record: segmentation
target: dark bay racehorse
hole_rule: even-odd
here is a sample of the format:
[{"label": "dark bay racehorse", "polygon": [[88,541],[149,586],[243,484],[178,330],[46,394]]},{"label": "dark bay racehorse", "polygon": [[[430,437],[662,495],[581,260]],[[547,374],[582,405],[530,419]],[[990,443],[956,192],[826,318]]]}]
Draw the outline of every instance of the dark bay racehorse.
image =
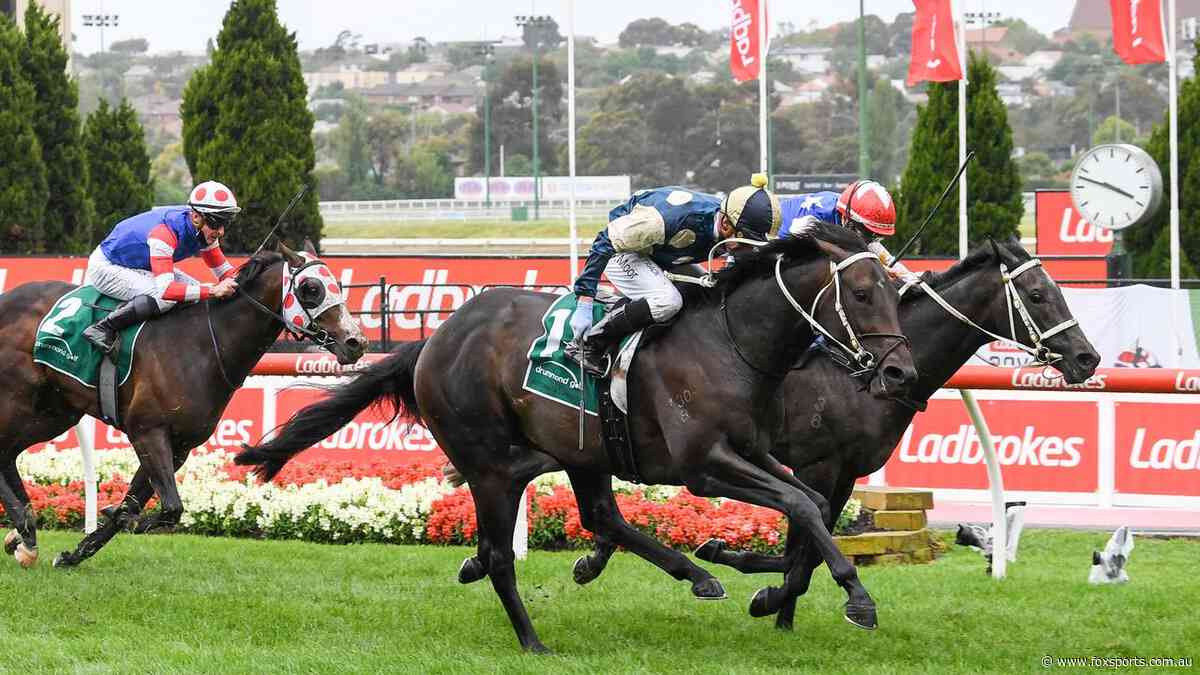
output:
[{"label": "dark bay racehorse", "polygon": [[[647,483],[684,484],[697,495],[730,497],[784,512],[797,530],[810,531],[834,577],[847,591],[846,617],[859,626],[875,627],[875,604],[823,525],[825,502],[769,456],[772,433],[782,410],[778,393],[785,372],[812,340],[813,330],[794,307],[812,305],[823,287],[840,284],[840,296],[830,290],[816,310],[817,319],[843,341],[848,338],[839,313],[865,341],[873,333],[878,353],[870,388],[877,393],[902,392],[916,375],[896,318],[897,294],[876,258],[864,252],[863,240],[839,228],[814,228],[808,235],[737,253],[735,264],[718,274],[716,288],[690,290],[683,312],[673,328],[641,349],[629,379],[630,425],[639,471]],[[470,484],[479,523],[478,555],[465,561],[458,577],[465,583],[489,576],[524,649],[544,651],[516,589],[511,540],[519,501],[526,484],[548,460],[566,468],[586,527],[650,557],[658,545],[623,521],[611,492],[612,463],[600,443],[599,422],[589,417],[583,450],[579,448],[577,411],[522,390],[529,345],[543,331],[541,319],[555,296],[512,289],[495,289],[474,298],[459,309],[428,341],[409,343],[293,417],[275,438],[238,456],[238,464],[260,464],[259,474],[268,480],[293,456],[345,425],[360,410],[380,400],[392,403],[400,414],[422,420]],[[690,575],[695,593],[724,595],[716,581],[704,571]],[[831,261],[844,260],[840,272],[831,271]]]},{"label": "dark bay racehorse", "polygon": [[[775,458],[795,471],[797,477],[828,500],[830,508],[825,524],[830,530],[852,492],[856,480],[883,468],[917,411],[982,346],[993,339],[955,317],[917,286],[906,292],[899,309],[902,329],[910,338],[920,378],[911,390],[912,401],[884,399],[864,394],[839,365],[823,355],[811,358],[787,376],[784,389],[785,412],[773,451]],[[989,332],[1011,338],[1041,353],[1071,384],[1083,382],[1093,374],[1100,358],[1079,327],[1072,325],[1050,336],[1055,327],[1070,325],[1072,315],[1058,286],[1015,240],[1006,243],[985,245],[942,274],[927,275],[928,283],[951,306]],[[786,556],[728,551],[720,540],[709,540],[695,552],[699,558],[732,566],[743,572],[788,572],[790,554],[808,558],[799,588],[805,590],[812,573],[821,562],[802,532],[789,529]],[[617,546],[597,532],[595,552],[576,562],[575,580],[586,584],[599,575]],[[796,601],[773,593],[751,609],[758,616],[778,611],[777,626],[790,628]],[[1010,299],[1023,303],[1034,327],[1032,334]],[[685,556],[672,550],[677,567],[692,565]],[[1006,294],[1005,274],[1010,275],[1013,294]]]},{"label": "dark bay racehorse", "polygon": [[[139,337],[131,374],[119,392],[118,418],[141,462],[119,507],[106,510],[107,521],[82,541],[74,552],[60,554],[55,565],[75,565],[97,552],[156,493],[162,508],[157,517],[138,524],[140,529],[170,528],[177,524],[183,510],[174,477],[191,450],[208,440],[231,397],[283,329],[280,314],[285,271],[306,265],[306,260],[280,244],[278,252],[267,251],[252,258],[237,273],[239,291],[232,299],[184,305],[147,324]],[[0,371],[6,374],[5,394],[0,400],[0,500],[15,528],[5,538],[5,548],[26,568],[37,562],[36,520],[16,465],[16,457],[32,444],[54,438],[76,424],[84,413],[99,417],[96,391],[31,359],[37,326],[56,301],[75,287],[61,282],[26,283],[0,296]],[[317,316],[313,327],[342,364],[354,363],[363,355],[367,340],[341,303]],[[302,306],[318,307],[327,289],[314,278],[301,282],[294,291]]]}]

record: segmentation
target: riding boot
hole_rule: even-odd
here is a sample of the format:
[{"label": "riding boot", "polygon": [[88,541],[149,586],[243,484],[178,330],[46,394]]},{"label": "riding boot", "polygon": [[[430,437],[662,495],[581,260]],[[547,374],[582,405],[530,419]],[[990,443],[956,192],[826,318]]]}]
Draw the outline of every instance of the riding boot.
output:
[{"label": "riding boot", "polygon": [[655,323],[647,300],[639,299],[624,304],[610,312],[588,331],[583,340],[583,355],[582,364],[584,369],[595,376],[602,377],[606,371],[604,359],[607,352],[623,338]]},{"label": "riding boot", "polygon": [[137,296],[113,309],[106,317],[85,329],[83,335],[105,354],[111,353],[116,347],[118,343],[117,339],[119,331],[143,321],[153,318],[161,313],[158,303],[152,296],[142,294]]}]

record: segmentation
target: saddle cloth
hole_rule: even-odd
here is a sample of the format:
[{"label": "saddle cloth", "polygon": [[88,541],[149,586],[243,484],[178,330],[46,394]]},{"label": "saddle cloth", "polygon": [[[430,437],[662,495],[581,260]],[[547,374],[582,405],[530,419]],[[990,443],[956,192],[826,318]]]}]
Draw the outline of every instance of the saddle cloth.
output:
[{"label": "saddle cloth", "polygon": [[[68,376],[91,388],[95,388],[100,364],[105,356],[82,336],[82,331],[120,304],[120,300],[104,295],[92,286],[82,286],[66,294],[55,303],[39,324],[33,350],[33,360]],[[129,376],[132,366],[132,359],[136,341],[144,324],[139,324],[121,331],[120,346],[115,355],[118,385],[123,384]]]},{"label": "saddle cloth", "polygon": [[[522,389],[577,410],[580,404],[580,365],[564,354],[564,347],[575,339],[569,322],[576,306],[576,295],[567,294],[555,301],[542,317],[543,333],[532,342],[527,356],[529,360]],[[626,413],[626,374],[641,335],[640,331],[623,339],[614,367],[610,373],[613,401]],[[585,413],[598,416],[599,379],[589,376],[586,380],[587,387],[584,393]],[[593,320],[597,323],[608,310],[608,306],[597,301],[593,306]]]}]

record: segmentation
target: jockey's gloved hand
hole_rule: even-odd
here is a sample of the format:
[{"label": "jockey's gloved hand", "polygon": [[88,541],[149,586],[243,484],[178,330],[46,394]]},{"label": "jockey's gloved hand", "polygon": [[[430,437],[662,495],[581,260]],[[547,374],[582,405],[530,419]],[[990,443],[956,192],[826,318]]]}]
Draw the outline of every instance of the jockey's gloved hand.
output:
[{"label": "jockey's gloved hand", "polygon": [[590,329],[593,324],[593,298],[586,296],[578,296],[577,301],[577,306],[571,318],[570,323],[575,339],[581,339],[584,334]]}]

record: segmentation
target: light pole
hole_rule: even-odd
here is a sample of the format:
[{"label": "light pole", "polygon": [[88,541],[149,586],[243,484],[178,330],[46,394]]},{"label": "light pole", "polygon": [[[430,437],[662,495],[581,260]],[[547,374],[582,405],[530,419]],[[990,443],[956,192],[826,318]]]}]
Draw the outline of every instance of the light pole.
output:
[{"label": "light pole", "polygon": [[[82,15],[82,25],[85,27],[95,27],[100,29],[100,60],[102,89],[107,88],[108,82],[105,82],[104,73],[106,64],[104,58],[105,47],[104,30],[105,27],[116,27],[119,23],[119,15],[115,14],[101,14],[86,14]],[[100,5],[100,12],[103,12],[103,2]]]},{"label": "light pole", "polygon": [[531,96],[532,102],[532,162],[534,189],[534,220],[539,220],[540,197],[539,152],[538,115],[538,66],[539,54],[544,28],[553,24],[553,19],[547,15],[519,15],[515,17],[518,26],[529,31],[533,53],[532,68]]},{"label": "light pole", "polygon": [[484,155],[485,177],[485,206],[490,208],[491,204],[490,197],[490,80],[490,66],[494,53],[494,44],[486,43],[479,46],[479,53],[484,57],[483,78],[485,87],[484,106]]},{"label": "light pole", "polygon": [[860,0],[860,11],[858,43],[859,48],[858,63],[859,129],[859,175],[861,179],[868,176],[870,172],[870,157],[868,145],[869,139],[869,127],[870,121],[867,107],[866,56],[864,0]]}]

